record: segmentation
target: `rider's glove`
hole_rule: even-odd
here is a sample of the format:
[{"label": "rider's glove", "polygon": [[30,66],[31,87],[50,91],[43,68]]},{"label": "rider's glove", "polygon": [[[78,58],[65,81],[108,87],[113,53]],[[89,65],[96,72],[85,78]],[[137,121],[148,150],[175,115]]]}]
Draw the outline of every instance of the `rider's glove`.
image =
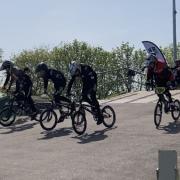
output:
[{"label": "rider's glove", "polygon": [[171,80],[170,82],[169,80],[166,84],[167,88],[168,87],[172,86]]},{"label": "rider's glove", "polygon": [[167,87],[171,90],[175,89],[175,86],[172,85],[174,84],[170,81],[169,80],[166,84]]}]

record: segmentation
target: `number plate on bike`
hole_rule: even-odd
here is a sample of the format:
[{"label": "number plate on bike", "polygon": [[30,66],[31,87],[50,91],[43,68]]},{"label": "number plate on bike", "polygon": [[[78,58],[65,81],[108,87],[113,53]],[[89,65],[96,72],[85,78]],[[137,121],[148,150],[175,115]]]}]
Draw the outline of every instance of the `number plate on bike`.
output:
[{"label": "number plate on bike", "polygon": [[155,90],[156,93],[159,94],[163,94],[165,92],[166,88],[164,87],[156,87]]}]

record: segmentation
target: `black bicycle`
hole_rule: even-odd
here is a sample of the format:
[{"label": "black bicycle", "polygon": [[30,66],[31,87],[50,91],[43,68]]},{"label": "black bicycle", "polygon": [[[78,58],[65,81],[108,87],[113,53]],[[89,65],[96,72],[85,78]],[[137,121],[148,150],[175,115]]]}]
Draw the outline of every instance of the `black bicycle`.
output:
[{"label": "black bicycle", "polygon": [[[40,116],[40,124],[43,129],[49,131],[55,128],[57,124],[63,122],[65,118],[71,117],[72,119],[73,114],[75,111],[75,103],[74,101],[67,98],[63,96],[58,96],[58,101],[57,103],[56,99],[54,95],[48,95],[51,100],[50,104],[52,104],[42,112]],[[57,113],[61,114],[60,115],[58,119]]]},{"label": "black bicycle", "polygon": [[[79,135],[82,135],[86,130],[87,124],[86,115],[86,111],[92,114],[93,115],[93,119],[96,121],[98,120],[97,113],[94,106],[93,108],[93,106],[86,103],[82,103],[82,100],[81,102],[78,109],[74,114],[72,119],[72,123],[74,131]],[[100,107],[101,113],[103,117],[103,123],[105,127],[110,128],[115,124],[116,119],[116,115],[114,110],[111,106],[107,105],[103,106],[105,107]]]},{"label": "black bicycle", "polygon": [[[162,118],[162,114],[164,109],[165,114],[166,113],[171,112],[171,115],[175,122],[179,119],[180,115],[180,101],[177,99],[173,99],[173,103],[171,105],[168,99],[166,98],[165,97],[165,102],[163,102],[159,97],[159,99],[155,107],[154,114],[154,122],[157,129],[160,125]],[[156,87],[156,91],[160,94],[163,94],[165,90],[165,88],[163,87]]]},{"label": "black bicycle", "polygon": [[[17,116],[28,116],[32,117],[33,112],[32,111],[30,104],[28,103],[27,102],[24,97],[24,94],[19,93],[17,94],[9,94],[9,101],[5,104],[0,112],[0,124],[3,126],[10,126],[15,120]],[[37,121],[39,121],[39,118],[40,110],[38,106],[38,104],[35,104],[37,111],[35,115],[33,115],[33,119]]]}]

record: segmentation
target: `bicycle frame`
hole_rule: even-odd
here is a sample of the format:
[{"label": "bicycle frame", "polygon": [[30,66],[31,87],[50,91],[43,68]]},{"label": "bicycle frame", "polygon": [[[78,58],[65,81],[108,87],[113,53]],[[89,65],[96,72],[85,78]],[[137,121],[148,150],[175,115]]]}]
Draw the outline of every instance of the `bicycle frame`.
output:
[{"label": "bicycle frame", "polygon": [[[71,114],[75,111],[75,107],[79,106],[78,105],[78,104],[73,101],[72,101],[67,98],[67,102],[63,101],[66,99],[62,96],[58,96],[60,97],[60,101],[58,102],[55,101],[55,97],[54,96],[50,96],[49,94],[49,96],[51,99],[51,107],[49,108],[54,109],[58,109],[61,115],[62,113],[64,117],[65,116],[71,116]],[[68,109],[68,112],[66,112],[61,109],[66,108]]]},{"label": "bicycle frame", "polygon": [[10,110],[13,110],[13,108],[17,108],[18,110],[17,112],[15,109],[15,113],[18,115],[21,115],[23,111],[27,114],[28,114],[29,110],[29,108],[27,111],[27,107],[29,107],[29,104],[25,102],[27,101],[25,99],[21,100],[18,101],[16,96],[11,94],[10,95],[9,94],[10,98],[7,104],[9,107],[10,105]]},{"label": "bicycle frame", "polygon": [[95,110],[96,107],[89,104],[85,104],[82,102],[80,102],[79,105],[79,109],[85,109],[83,110],[87,111],[93,115],[96,113],[91,109],[94,108]]}]

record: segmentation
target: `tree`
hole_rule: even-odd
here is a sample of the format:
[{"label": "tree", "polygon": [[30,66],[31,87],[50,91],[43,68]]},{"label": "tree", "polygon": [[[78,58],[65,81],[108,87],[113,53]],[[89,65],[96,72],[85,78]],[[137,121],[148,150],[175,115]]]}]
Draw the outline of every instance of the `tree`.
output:
[{"label": "tree", "polygon": [[[30,68],[32,72],[32,79],[34,83],[34,93],[38,94],[41,93],[41,82],[37,77],[34,71],[37,64],[42,61],[48,64],[48,66],[64,72],[66,78],[69,79],[68,66],[71,61],[74,60],[80,63],[84,63],[89,65],[97,72],[98,78],[98,85],[97,94],[99,98],[105,98],[105,97],[132,91],[133,90],[141,90],[145,79],[141,72],[142,67],[143,67],[146,54],[144,50],[139,49],[135,49],[135,47],[130,45],[128,42],[120,44],[120,45],[111,51],[107,51],[100,47],[94,47],[85,42],[75,40],[70,43],[61,43],[60,45],[53,48],[51,50],[47,48],[38,48],[28,51],[24,50],[19,54],[14,56],[13,59],[18,67],[23,68],[26,66]],[[167,47],[161,48],[163,52],[167,58],[169,63],[173,66],[172,55],[172,45]],[[180,43],[178,44],[178,58],[180,54]],[[130,71],[134,73],[135,71],[135,76],[128,76]],[[80,87],[78,82],[76,87]],[[50,89],[53,88],[50,84]],[[136,83],[133,82],[136,81]]]},{"label": "tree", "polygon": [[[171,67],[172,67],[176,64],[174,64],[173,55],[173,44],[171,44],[168,46],[163,48],[161,47],[162,52],[164,53],[166,59]],[[177,59],[180,59],[180,42],[178,43],[177,44]]]}]

